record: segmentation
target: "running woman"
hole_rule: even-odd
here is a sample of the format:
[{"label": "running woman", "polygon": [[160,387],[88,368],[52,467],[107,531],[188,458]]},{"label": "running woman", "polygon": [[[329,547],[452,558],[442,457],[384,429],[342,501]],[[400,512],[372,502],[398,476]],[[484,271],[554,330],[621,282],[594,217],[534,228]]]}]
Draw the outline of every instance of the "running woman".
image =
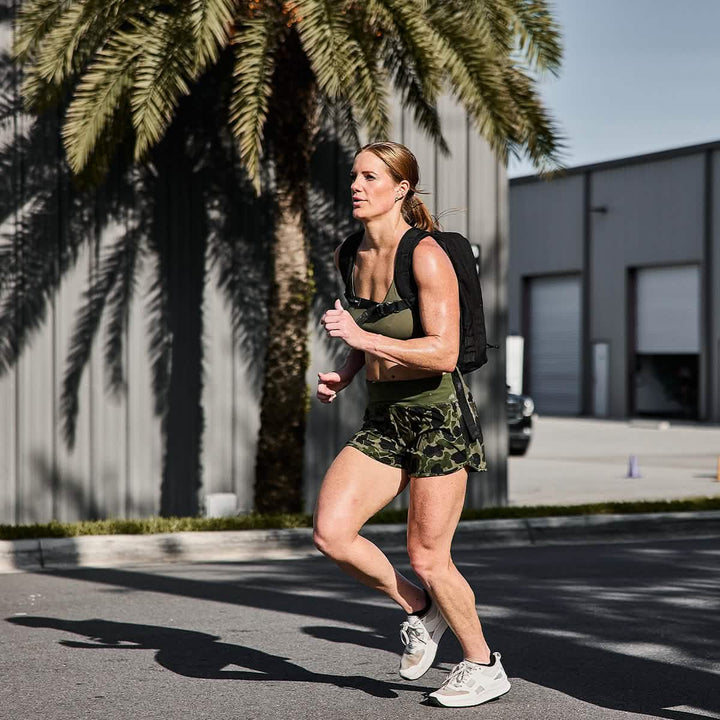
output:
[{"label": "running woman", "polygon": [[[459,355],[460,310],[457,279],[450,259],[430,235],[421,240],[413,253],[412,270],[418,290],[418,305],[365,323],[366,309],[378,303],[400,300],[393,280],[395,252],[404,233],[412,227],[430,231],[436,228],[428,209],[417,196],[418,166],[414,155],[404,146],[390,141],[366,145],[356,153],[351,175],[353,217],[364,225],[364,235],[355,255],[350,291],[358,300],[346,311],[338,300],[321,321],[329,337],[341,339],[350,350],[341,368],[318,375],[317,398],[330,404],[364,366],[369,400],[362,427],[348,442],[328,469],[318,497],[314,520],[314,540],[318,549],[361,582],[386,594],[408,614],[399,631],[405,647],[400,662],[400,676],[411,681],[420,677],[432,666],[441,637],[449,626],[462,645],[463,659],[452,669],[442,686],[428,697],[437,704],[453,707],[477,705],[505,694],[511,687],[497,652],[490,652],[476,610],[474,593],[451,559],[451,543],[464,502],[468,471],[486,471],[482,441],[467,439],[451,375]],[[407,549],[412,569],[422,584],[422,588],[396,570],[380,549],[358,533],[366,521],[407,487],[409,491]],[[339,247],[334,260],[338,267]]]}]

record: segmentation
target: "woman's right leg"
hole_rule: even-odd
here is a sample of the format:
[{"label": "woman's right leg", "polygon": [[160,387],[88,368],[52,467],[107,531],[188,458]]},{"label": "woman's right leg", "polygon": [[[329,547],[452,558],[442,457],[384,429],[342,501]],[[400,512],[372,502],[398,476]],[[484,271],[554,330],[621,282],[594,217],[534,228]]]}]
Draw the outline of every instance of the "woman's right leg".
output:
[{"label": "woman's right leg", "polygon": [[335,459],[325,476],[317,501],[314,519],[314,543],[321,552],[332,559],[346,572],[367,585],[383,592],[409,613],[422,609],[426,603],[424,591],[395,570],[383,552],[373,543],[359,535],[359,531],[366,521],[402,491],[409,482],[406,473],[400,469],[376,461],[353,447],[346,446]]}]

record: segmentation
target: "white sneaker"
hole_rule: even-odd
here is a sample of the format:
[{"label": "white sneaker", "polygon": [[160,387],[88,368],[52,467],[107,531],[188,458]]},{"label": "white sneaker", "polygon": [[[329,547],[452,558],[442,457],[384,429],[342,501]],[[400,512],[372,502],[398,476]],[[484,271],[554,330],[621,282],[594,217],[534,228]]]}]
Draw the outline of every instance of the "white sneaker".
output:
[{"label": "white sneaker", "polygon": [[422,676],[431,666],[435,658],[439,642],[448,626],[436,603],[432,602],[431,607],[422,618],[415,615],[409,615],[407,620],[400,625],[400,637],[405,646],[404,652],[401,658],[399,674],[405,679],[414,680]]},{"label": "white sneaker", "polygon": [[499,652],[494,652],[491,656],[493,664],[489,666],[481,665],[464,660],[453,667],[445,681],[439,689],[428,696],[435,704],[450,707],[463,707],[477,705],[497,698],[508,692],[511,686],[500,660],[501,656]]}]

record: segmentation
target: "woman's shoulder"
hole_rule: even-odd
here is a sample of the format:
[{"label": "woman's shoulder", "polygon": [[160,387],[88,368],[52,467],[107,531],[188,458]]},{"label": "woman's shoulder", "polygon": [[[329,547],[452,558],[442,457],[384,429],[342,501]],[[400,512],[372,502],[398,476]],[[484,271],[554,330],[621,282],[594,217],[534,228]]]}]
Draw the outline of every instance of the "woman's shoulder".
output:
[{"label": "woman's shoulder", "polygon": [[447,258],[446,253],[434,238],[429,233],[419,240],[413,252],[413,265],[419,262],[424,263],[442,262],[443,258]]},{"label": "woman's shoulder", "polygon": [[421,282],[426,279],[445,279],[446,274],[450,273],[454,275],[454,271],[451,260],[443,249],[431,235],[427,235],[418,242],[413,254],[413,272],[416,280]]}]

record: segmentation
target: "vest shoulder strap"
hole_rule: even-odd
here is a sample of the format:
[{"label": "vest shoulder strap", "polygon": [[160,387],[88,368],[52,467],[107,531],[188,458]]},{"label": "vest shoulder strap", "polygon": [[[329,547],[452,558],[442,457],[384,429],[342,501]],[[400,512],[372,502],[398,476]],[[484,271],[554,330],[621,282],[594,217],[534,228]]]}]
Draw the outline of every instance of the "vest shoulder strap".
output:
[{"label": "vest shoulder strap", "polygon": [[402,237],[397,249],[395,258],[394,279],[398,295],[405,300],[410,307],[414,307],[417,303],[417,286],[414,276],[412,265],[413,253],[420,240],[432,233],[416,228],[410,228]]},{"label": "vest shoulder strap", "polygon": [[345,296],[348,301],[354,300],[354,295],[352,291],[352,277],[356,253],[364,233],[363,231],[357,231],[346,238],[343,242],[340,247],[338,258],[338,268],[344,284],[344,289]]}]

